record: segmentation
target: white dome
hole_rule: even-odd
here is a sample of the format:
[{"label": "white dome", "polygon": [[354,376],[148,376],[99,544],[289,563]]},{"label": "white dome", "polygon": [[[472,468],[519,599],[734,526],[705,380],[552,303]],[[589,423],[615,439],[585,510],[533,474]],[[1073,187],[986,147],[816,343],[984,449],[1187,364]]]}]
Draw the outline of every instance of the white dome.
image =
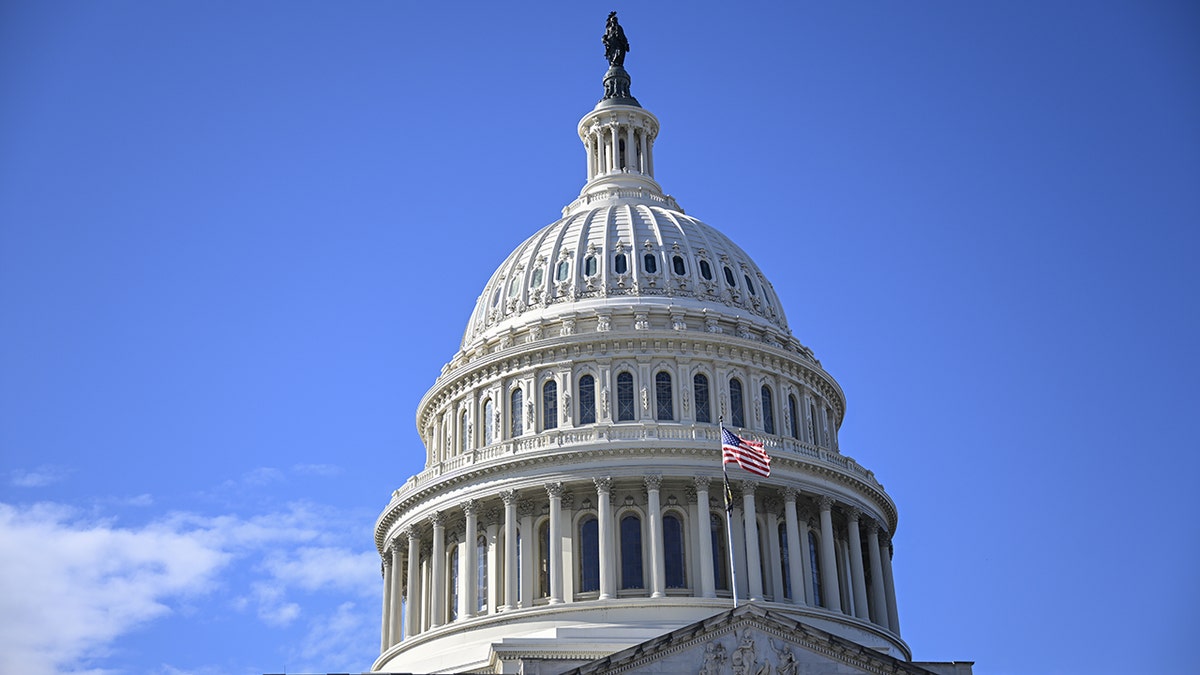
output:
[{"label": "white dome", "polygon": [[643,197],[592,198],[587,208],[571,210],[564,218],[540,230],[515,249],[492,275],[475,305],[461,345],[465,352],[517,326],[556,319],[565,313],[586,317],[617,307],[667,308],[700,318],[722,318],[753,324],[755,336],[781,343],[790,335],[783,309],[771,284],[747,253],[714,228],[662,203],[674,202],[645,189]]}]

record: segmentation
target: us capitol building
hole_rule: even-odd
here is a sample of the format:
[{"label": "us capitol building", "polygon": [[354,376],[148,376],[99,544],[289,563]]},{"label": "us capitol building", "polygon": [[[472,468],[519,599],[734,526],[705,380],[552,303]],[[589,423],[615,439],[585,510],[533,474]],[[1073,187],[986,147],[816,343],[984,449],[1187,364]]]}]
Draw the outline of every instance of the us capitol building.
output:
[{"label": "us capitol building", "polygon": [[[523,241],[495,270],[475,305],[459,349],[418,405],[417,423],[426,451],[425,469],[396,490],[375,525],[375,543],[384,563],[381,649],[372,670],[399,673],[699,673],[703,674],[888,673],[971,675],[970,662],[916,663],[902,638],[891,562],[898,509],[873,474],[838,447],[846,400],[839,385],[789,329],[783,302],[754,260],[719,230],[687,214],[655,181],[654,148],[661,123],[632,96],[624,61],[628,43],[614,13],[603,36],[608,61],[603,98],[576,127],[586,153],[587,182],[559,219]],[[762,442],[771,457],[770,476],[762,479],[730,466],[733,506],[727,522],[718,422],[747,439]]]}]

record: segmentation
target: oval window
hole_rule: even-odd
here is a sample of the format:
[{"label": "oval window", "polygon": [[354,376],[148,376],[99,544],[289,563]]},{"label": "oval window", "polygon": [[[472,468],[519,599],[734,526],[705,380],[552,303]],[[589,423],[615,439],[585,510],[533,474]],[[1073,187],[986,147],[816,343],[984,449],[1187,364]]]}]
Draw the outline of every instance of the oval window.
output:
[{"label": "oval window", "polygon": [[736,280],[734,275],[731,269],[727,265],[724,268],[724,273],[727,284],[730,287],[736,287]]},{"label": "oval window", "polygon": [[711,267],[706,260],[701,260],[699,261],[701,275],[706,281],[711,281],[713,277],[712,274]]},{"label": "oval window", "polygon": [[570,266],[569,261],[564,260],[558,264],[556,272],[556,277],[558,281],[565,281],[569,278]]},{"label": "oval window", "polygon": [[595,256],[588,256],[584,262],[584,272],[585,276],[592,276],[596,274],[597,268],[596,260]]},{"label": "oval window", "polygon": [[625,254],[620,254],[620,253],[615,256],[614,263],[614,267],[617,274],[625,274],[627,271],[627,260]]},{"label": "oval window", "polygon": [[681,276],[686,274],[686,268],[682,257],[678,255],[673,257],[673,265],[674,273]]},{"label": "oval window", "polygon": [[647,274],[655,274],[657,271],[657,265],[655,255],[647,253],[644,257],[644,268]]},{"label": "oval window", "polygon": [[751,295],[756,295],[755,288],[749,276],[744,274],[744,279]]}]

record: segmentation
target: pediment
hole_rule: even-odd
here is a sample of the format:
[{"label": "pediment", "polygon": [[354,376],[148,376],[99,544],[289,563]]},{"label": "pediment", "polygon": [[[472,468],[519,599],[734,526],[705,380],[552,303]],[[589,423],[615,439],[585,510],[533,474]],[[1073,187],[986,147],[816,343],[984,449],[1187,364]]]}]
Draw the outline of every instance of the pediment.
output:
[{"label": "pediment", "polygon": [[933,675],[931,671],[892,657],[780,614],[750,604],[724,612],[601,659],[577,667],[563,675],[590,675],[596,673],[625,673],[641,675],[659,675],[685,673],[704,675],[853,675],[860,673],[876,675]]}]

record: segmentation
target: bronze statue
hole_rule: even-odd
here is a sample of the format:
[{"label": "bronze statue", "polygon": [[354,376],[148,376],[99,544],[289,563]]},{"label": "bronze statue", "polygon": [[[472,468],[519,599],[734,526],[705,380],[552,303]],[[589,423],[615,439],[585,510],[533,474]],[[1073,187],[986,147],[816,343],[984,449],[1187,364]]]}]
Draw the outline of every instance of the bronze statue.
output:
[{"label": "bronze statue", "polygon": [[630,49],[629,44],[622,28],[618,22],[615,10],[614,11],[609,13],[603,38],[606,57],[611,67],[623,67],[625,56]]}]

